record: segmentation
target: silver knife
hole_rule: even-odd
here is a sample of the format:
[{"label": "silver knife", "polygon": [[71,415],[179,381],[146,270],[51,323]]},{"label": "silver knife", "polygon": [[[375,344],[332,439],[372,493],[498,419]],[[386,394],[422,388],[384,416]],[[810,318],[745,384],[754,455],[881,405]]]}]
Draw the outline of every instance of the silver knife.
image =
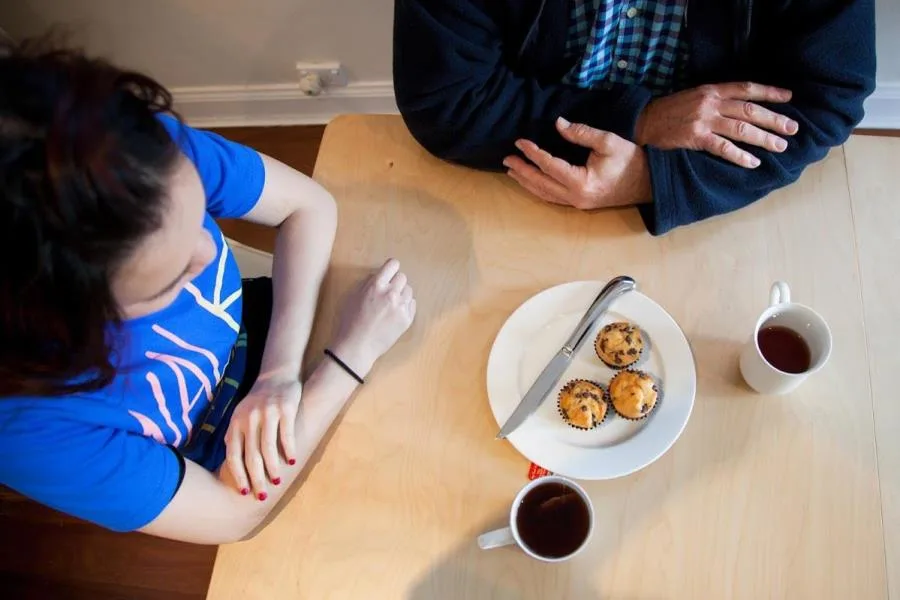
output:
[{"label": "silver knife", "polygon": [[601,291],[586,312],[567,341],[542,371],[498,433],[497,439],[504,439],[522,424],[542,403],[549,392],[553,389],[586,338],[588,333],[603,313],[607,310],[614,300],[623,294],[636,288],[636,282],[629,276],[619,276],[608,282]]}]

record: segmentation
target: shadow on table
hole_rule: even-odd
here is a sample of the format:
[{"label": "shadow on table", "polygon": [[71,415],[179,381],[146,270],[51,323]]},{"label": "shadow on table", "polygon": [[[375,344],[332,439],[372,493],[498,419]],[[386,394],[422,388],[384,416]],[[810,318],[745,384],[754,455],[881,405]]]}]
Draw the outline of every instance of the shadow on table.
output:
[{"label": "shadow on table", "polygon": [[695,357],[696,364],[698,371],[698,397],[702,394],[707,395],[711,393],[730,395],[753,391],[744,381],[739,369],[739,356],[744,344],[743,340],[703,336],[694,336],[689,342]]},{"label": "shadow on table", "polygon": [[744,343],[733,339],[707,336],[695,336],[689,341],[694,354],[697,372],[697,389],[691,418],[680,440],[666,457],[677,458],[676,452],[678,443],[691,443],[694,447],[693,460],[680,480],[680,487],[687,486],[714,469],[721,470],[749,451],[759,430],[752,427],[732,426],[732,422],[745,423],[753,420],[755,414],[759,412],[759,402],[766,401],[764,397],[748,394],[751,390],[740,375],[739,356]]},{"label": "shadow on table", "polygon": [[[692,445],[686,454],[690,462],[679,456],[677,446],[655,464],[629,477],[611,481],[584,483],[593,499],[598,516],[591,549],[593,565],[587,569],[574,564],[569,568],[537,562],[512,547],[488,551],[479,550],[475,541],[479,533],[505,525],[506,515],[500,514],[466,537],[467,541],[437,562],[409,593],[408,600],[482,599],[511,600],[542,598],[585,600],[657,600],[671,596],[672,590],[658,590],[646,595],[603,595],[597,588],[594,577],[621,552],[635,552],[628,546],[638,530],[654,525],[669,500],[694,497],[689,491],[699,481],[729,468],[753,446],[754,428],[744,428],[728,431],[722,420],[726,414],[729,419],[748,419],[758,408],[758,401],[747,395],[737,364],[741,343],[730,339],[699,337],[692,340],[698,371],[698,387],[693,416],[679,443]],[[623,518],[603,519],[604,509]],[[692,510],[682,505],[679,510]]]},{"label": "shadow on table", "polygon": [[[413,356],[430,326],[444,314],[466,303],[473,288],[477,286],[480,277],[477,262],[472,259],[472,235],[468,225],[452,204],[417,191],[413,194],[399,193],[393,187],[380,191],[377,185],[367,187],[366,198],[371,202],[366,218],[372,220],[359,233],[365,240],[351,239],[339,236],[336,242],[333,263],[324,281],[313,339],[322,340],[328,331],[336,331],[341,308],[348,294],[389,258],[397,258],[414,292],[417,304],[416,318],[410,330],[385,357],[384,363],[401,364]],[[372,248],[373,255],[361,257],[355,245]]]},{"label": "shadow on table", "polygon": [[[400,235],[392,233],[390,216],[392,207],[384,204],[404,198],[406,194],[382,193],[370,190],[372,199],[371,210],[375,220],[383,218],[386,232],[378,229],[366,243],[376,248],[377,253],[363,258],[366,264],[339,262],[347,256],[360,261],[352,247],[358,240],[337,239],[335,254],[336,258],[323,281],[312,332],[304,363],[304,372],[307,376],[323,356],[323,350],[331,341],[338,330],[341,311],[348,296],[391,256],[397,258],[415,293],[417,301],[417,315],[412,327],[376,364],[368,378],[378,379],[380,369],[403,364],[414,357],[430,327],[442,315],[465,303],[472,288],[478,284],[479,273],[476,261],[453,259],[459,256],[470,257],[472,237],[467,225],[451,204],[419,193],[416,200],[403,209],[404,220],[420,225]],[[273,520],[301,487],[315,467],[343,418],[343,412],[337,419],[279,505],[267,518],[266,523]],[[435,231],[431,224],[440,224],[439,231]]]},{"label": "shadow on table", "polygon": [[[500,180],[506,193],[511,196],[512,210],[504,211],[506,226],[514,230],[531,232],[537,235],[546,230],[547,220],[566,219],[566,234],[570,235],[576,231],[589,232],[591,236],[607,239],[647,234],[647,230],[638,210],[632,207],[605,208],[592,211],[584,211],[571,207],[551,204],[534,196],[506,175],[497,174],[493,176]],[[553,227],[555,232],[559,227]]]},{"label": "shadow on table", "polygon": [[662,600],[663,596],[618,596],[600,595],[590,578],[596,574],[596,568],[570,568],[560,565],[543,563],[532,559],[513,546],[486,551],[480,550],[476,542],[477,534],[502,525],[506,516],[499,515],[491,522],[485,524],[481,531],[471,533],[465,542],[429,570],[414,586],[406,600],[521,600],[525,599],[582,600]]}]

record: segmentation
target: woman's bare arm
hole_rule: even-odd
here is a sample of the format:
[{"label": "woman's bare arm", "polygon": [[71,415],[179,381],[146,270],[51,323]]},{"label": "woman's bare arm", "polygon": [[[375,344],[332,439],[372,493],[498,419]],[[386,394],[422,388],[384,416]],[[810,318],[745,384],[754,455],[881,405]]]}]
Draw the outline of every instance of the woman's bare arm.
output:
[{"label": "woman's bare arm", "polygon": [[[282,467],[283,484],[272,488],[266,503],[240,494],[227,468],[222,468],[218,476],[188,461],[183,483],[171,502],[156,519],[140,530],[145,533],[176,540],[207,544],[221,544],[242,540],[255,531],[286,493],[348,401],[358,384],[350,375],[330,360],[323,360],[305,383],[295,426],[297,460],[295,465]],[[341,326],[332,349],[362,376],[366,375],[376,360],[393,345],[412,323],[416,308],[415,301],[396,260],[390,260],[349,299],[342,312]]]}]

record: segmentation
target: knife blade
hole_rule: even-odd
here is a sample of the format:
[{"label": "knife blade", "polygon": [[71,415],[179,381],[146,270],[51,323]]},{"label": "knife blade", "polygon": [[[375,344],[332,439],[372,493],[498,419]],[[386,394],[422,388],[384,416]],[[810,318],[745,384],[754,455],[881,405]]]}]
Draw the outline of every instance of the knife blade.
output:
[{"label": "knife blade", "polygon": [[555,386],[586,338],[588,333],[614,300],[623,294],[636,288],[635,280],[627,276],[619,276],[609,281],[592,303],[566,342],[540,373],[523,398],[497,434],[497,439],[505,439],[527,419],[542,403],[548,394]]}]

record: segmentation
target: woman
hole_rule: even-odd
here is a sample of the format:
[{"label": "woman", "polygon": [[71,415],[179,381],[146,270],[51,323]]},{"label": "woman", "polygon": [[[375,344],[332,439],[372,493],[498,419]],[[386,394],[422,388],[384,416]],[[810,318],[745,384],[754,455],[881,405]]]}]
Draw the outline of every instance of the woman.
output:
[{"label": "woman", "polygon": [[[26,43],[0,57],[0,482],[42,503],[118,531],[135,530],[183,541],[218,544],[239,540],[253,533],[287,490],[373,363],[408,329],[415,315],[414,295],[396,261],[389,260],[348,299],[329,354],[301,385],[300,367],[337,226],[334,199],[314,182],[276,160],[212,134],[191,129],[172,116],[170,93],[152,79],[67,50],[42,51]],[[272,280],[243,281],[214,218],[241,218],[278,228]]]}]

